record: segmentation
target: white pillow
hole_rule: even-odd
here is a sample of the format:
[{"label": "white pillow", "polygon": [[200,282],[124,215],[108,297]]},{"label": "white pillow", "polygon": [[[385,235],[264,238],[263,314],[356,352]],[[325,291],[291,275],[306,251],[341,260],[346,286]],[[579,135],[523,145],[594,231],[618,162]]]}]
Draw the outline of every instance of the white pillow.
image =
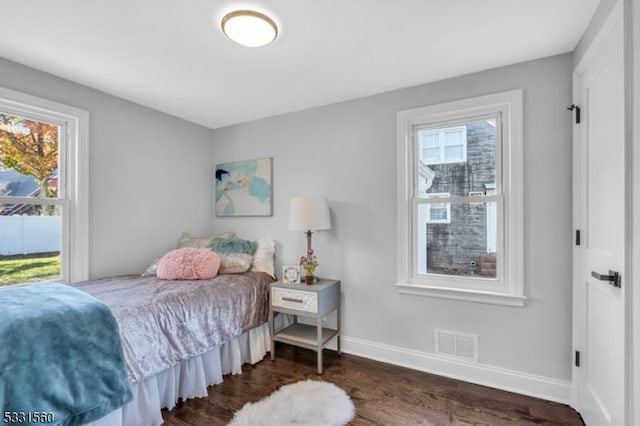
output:
[{"label": "white pillow", "polygon": [[191,236],[188,232],[183,232],[177,244],[177,248],[184,248],[188,247],[197,248],[208,248],[214,239],[219,238],[226,238],[226,239],[234,237],[237,234],[234,232],[226,232],[220,235],[215,236],[199,237]]},{"label": "white pillow", "polygon": [[221,259],[221,263],[220,267],[219,274],[232,274],[243,273],[249,270],[251,266],[253,258],[251,255],[243,253],[232,253],[228,255],[220,255]]},{"label": "white pillow", "polygon": [[157,274],[157,269],[160,259],[160,257],[156,258],[152,261],[152,262],[141,275],[142,277],[151,276],[156,276]]},{"label": "white pillow", "polygon": [[255,241],[257,244],[257,248],[254,255],[250,271],[253,272],[264,272],[275,278],[275,268],[274,263],[275,247],[275,243],[273,240],[265,239],[259,239]]}]

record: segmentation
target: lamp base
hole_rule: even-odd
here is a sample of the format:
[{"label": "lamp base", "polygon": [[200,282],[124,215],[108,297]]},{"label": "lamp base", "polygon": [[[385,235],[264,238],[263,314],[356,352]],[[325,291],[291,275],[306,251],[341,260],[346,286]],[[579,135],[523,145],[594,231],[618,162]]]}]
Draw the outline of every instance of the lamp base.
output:
[{"label": "lamp base", "polygon": [[304,233],[306,233],[307,241],[307,252],[308,254],[311,249],[311,242],[313,231],[309,230]]}]

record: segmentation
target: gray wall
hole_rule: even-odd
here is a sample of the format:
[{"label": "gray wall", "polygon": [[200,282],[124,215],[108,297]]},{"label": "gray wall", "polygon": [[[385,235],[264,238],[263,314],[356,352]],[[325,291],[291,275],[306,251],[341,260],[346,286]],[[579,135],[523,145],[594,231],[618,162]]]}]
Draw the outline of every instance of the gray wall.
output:
[{"label": "gray wall", "polygon": [[212,224],[213,211],[212,202],[212,152],[209,129],[185,121],[115,97],[0,58],[0,86],[87,110],[91,113],[90,132],[90,273],[91,278],[126,273],[140,272],[152,258],[175,246],[182,230],[209,231]]},{"label": "gray wall", "polygon": [[[565,108],[570,102],[572,55],[566,54],[434,83],[220,129],[213,132],[215,162],[221,162],[273,156],[274,172],[274,216],[269,218],[237,218],[215,219],[215,230],[232,229],[247,237],[271,237],[279,242],[278,263],[296,263],[305,248],[304,234],[287,230],[289,197],[299,195],[320,195],[329,197],[333,212],[333,230],[315,233],[313,242],[319,258],[319,275],[342,278],[345,310],[344,335],[422,351],[433,351],[433,327],[479,334],[479,362],[560,379],[570,379],[571,323],[571,119]],[[393,284],[396,278],[396,114],[401,110],[517,88],[524,89],[525,225],[525,291],[529,299],[525,309],[398,294]]]}]

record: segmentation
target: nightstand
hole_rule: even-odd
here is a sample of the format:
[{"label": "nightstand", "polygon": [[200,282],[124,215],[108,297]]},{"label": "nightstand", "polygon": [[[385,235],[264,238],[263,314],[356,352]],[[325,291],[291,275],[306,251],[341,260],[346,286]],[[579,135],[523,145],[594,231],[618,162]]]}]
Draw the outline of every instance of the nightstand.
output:
[{"label": "nightstand", "polygon": [[[271,338],[271,359],[275,360],[275,342],[281,342],[317,351],[317,373],[322,375],[323,369],[322,351],[331,339],[336,338],[338,354],[341,354],[340,344],[341,322],[340,305],[341,307],[340,280],[321,279],[314,285],[298,284],[288,284],[277,282],[271,284],[270,291],[269,323]],[[294,323],[285,328],[275,332],[274,327],[274,312],[279,312],[294,315]],[[322,319],[334,311],[336,311],[337,329],[322,328]],[[316,326],[298,323],[298,316],[308,317],[316,319]]]}]

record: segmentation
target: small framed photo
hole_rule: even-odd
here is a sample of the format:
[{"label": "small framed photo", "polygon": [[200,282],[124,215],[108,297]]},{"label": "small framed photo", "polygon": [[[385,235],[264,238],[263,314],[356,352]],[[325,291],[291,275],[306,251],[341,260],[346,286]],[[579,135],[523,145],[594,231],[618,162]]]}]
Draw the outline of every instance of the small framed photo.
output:
[{"label": "small framed photo", "polygon": [[282,275],[283,279],[283,283],[296,284],[300,284],[300,269],[299,265],[283,265],[283,273]]}]

